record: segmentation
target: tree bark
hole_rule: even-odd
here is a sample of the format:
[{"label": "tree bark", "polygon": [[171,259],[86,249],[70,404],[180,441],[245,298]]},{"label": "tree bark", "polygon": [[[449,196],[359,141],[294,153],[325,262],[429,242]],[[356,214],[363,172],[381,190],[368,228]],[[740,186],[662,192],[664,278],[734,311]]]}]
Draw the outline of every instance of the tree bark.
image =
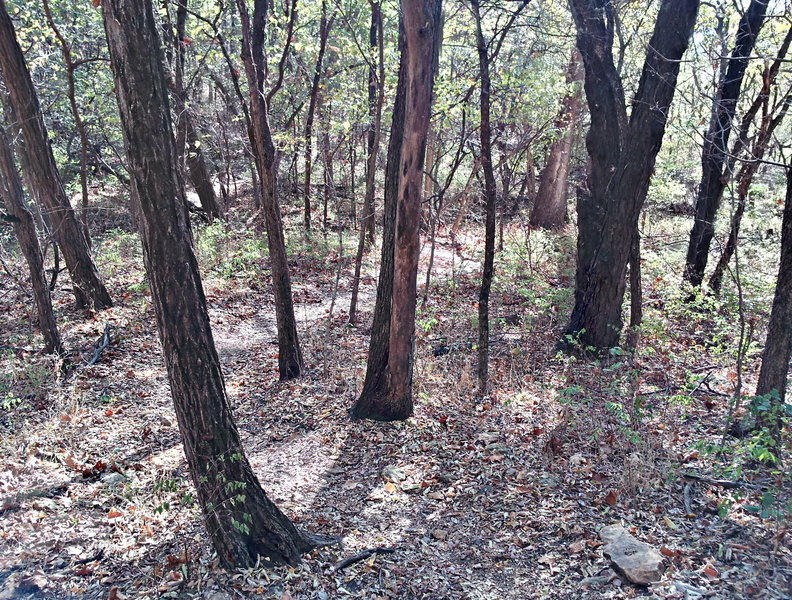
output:
[{"label": "tree bark", "polygon": [[496,213],[497,201],[497,188],[492,160],[492,145],[490,111],[490,60],[487,44],[483,34],[479,0],[470,0],[476,28],[476,44],[479,63],[480,93],[480,129],[481,163],[484,176],[485,240],[483,270],[478,303],[478,364],[477,368],[478,392],[480,396],[486,395],[488,382],[489,334],[489,299],[494,270]]},{"label": "tree bark", "polygon": [[629,120],[620,78],[613,61],[614,5],[608,0],[571,0],[571,6],[578,33],[577,42],[585,67],[585,90],[591,118],[591,125],[587,138],[590,166],[586,187],[578,189],[578,250],[574,307],[569,323],[559,344],[560,348],[570,351],[602,352],[617,345],[622,326],[622,310],[626,271],[637,223],[664,134],[668,110],[674,94],[681,58],[688,46],[699,4],[698,0],[662,0]]},{"label": "tree bark", "polygon": [[103,0],[104,21],[112,63],[132,183],[133,202],[139,206],[142,222],[141,237],[162,348],[187,460],[212,543],[223,565],[229,568],[252,567],[259,557],[275,562],[297,565],[301,554],[316,546],[314,539],[298,530],[265,495],[244,453],[226,395],[219,359],[214,345],[203,289],[195,258],[183,186],[179,177],[165,79],[161,69],[163,58],[150,0]]},{"label": "tree bark", "polygon": [[362,393],[351,412],[352,418],[367,418],[386,421],[407,419],[413,412],[412,373],[422,180],[434,75],[435,56],[440,50],[441,1],[402,0],[401,56],[386,176],[386,220],[383,236],[382,260],[366,378]]},{"label": "tree bark", "polygon": [[311,86],[309,105],[306,118],[304,138],[305,146],[304,205],[304,227],[308,233],[311,228],[311,197],[312,155],[312,133],[316,109],[319,102],[320,85],[323,66],[323,61],[330,29],[334,18],[328,22],[326,0],[322,0],[319,39],[319,48]]},{"label": "tree bark", "polygon": [[268,118],[268,105],[264,93],[264,82],[266,71],[264,52],[265,28],[267,17],[267,0],[255,0],[252,24],[250,20],[245,0],[236,0],[242,24],[242,55],[250,92],[251,138],[261,187],[262,211],[266,223],[275,305],[279,347],[279,368],[281,381],[299,377],[303,368],[302,352],[299,344],[283,230],[277,192],[277,178],[276,151]]},{"label": "tree bark", "polygon": [[572,54],[566,77],[568,90],[562,102],[562,107],[555,123],[556,139],[550,146],[546,165],[540,178],[539,188],[530,215],[529,223],[533,227],[556,229],[563,227],[567,216],[567,195],[571,153],[576,137],[577,122],[582,108],[582,89],[583,69],[579,51],[575,49]]},{"label": "tree bark", "polygon": [[759,33],[765,20],[768,0],[751,0],[748,9],[740,20],[734,49],[714,100],[709,128],[704,137],[702,156],[702,176],[699,186],[696,204],[696,213],[687,251],[684,280],[694,287],[698,287],[703,280],[710,247],[714,232],[714,224],[728,176],[724,171],[727,155],[728,142],[745,72]]},{"label": "tree bark", "polygon": [[44,210],[53,226],[53,233],[61,249],[73,283],[76,303],[79,308],[91,307],[98,310],[112,306],[110,295],[101,280],[91,256],[83,228],[70,203],[61,180],[49,142],[38,99],[9,15],[4,0],[0,0],[0,72],[8,90],[9,101],[19,122],[13,125],[22,131],[26,156],[23,166],[29,170],[28,179],[35,189],[34,195],[41,200]]},{"label": "tree bark", "polygon": [[781,255],[774,300],[771,313],[756,393],[757,396],[777,392],[780,403],[785,402],[787,384],[790,362],[792,355],[792,165],[789,165],[786,174],[786,195],[782,220]]},{"label": "tree bark", "polygon": [[64,353],[54,313],[49,289],[45,275],[43,255],[40,246],[34,219],[25,202],[22,186],[13,156],[11,145],[4,126],[0,125],[0,185],[0,193],[3,198],[6,210],[13,219],[14,230],[24,257],[28,265],[39,327],[43,338],[46,352],[60,354]]}]

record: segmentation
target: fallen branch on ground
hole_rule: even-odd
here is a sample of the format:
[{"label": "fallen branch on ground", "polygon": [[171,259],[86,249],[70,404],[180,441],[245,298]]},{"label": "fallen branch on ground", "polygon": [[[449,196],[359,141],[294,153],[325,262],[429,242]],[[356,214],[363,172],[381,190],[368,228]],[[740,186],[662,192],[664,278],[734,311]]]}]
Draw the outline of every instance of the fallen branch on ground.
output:
[{"label": "fallen branch on ground", "polygon": [[340,561],[334,565],[333,570],[336,571],[340,571],[356,563],[366,559],[375,554],[391,554],[396,552],[398,548],[375,547],[363,551]]}]

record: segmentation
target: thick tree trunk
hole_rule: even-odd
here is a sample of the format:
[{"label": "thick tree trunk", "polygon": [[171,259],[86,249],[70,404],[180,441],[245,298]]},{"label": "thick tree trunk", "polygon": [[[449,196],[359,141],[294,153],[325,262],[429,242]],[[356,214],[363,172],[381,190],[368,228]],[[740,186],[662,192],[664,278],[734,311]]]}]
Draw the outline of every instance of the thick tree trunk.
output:
[{"label": "thick tree trunk", "polygon": [[165,79],[161,69],[163,59],[150,0],[103,0],[104,17],[132,182],[133,201],[138,205],[143,223],[141,233],[146,267],[178,422],[190,471],[204,515],[209,535],[223,565],[229,568],[253,567],[259,558],[295,565],[302,554],[316,545],[311,537],[298,531],[265,495],[245,456],[225,393],[223,378],[210,327],[205,298],[194,253],[184,191],[178,171]]},{"label": "thick tree trunk", "polygon": [[497,203],[497,188],[492,160],[492,147],[490,109],[490,61],[487,44],[483,34],[479,0],[470,0],[476,28],[476,43],[479,62],[480,90],[480,129],[481,162],[484,176],[485,229],[485,240],[483,270],[478,303],[478,364],[477,368],[478,392],[480,396],[486,395],[488,383],[489,335],[489,298],[494,271],[496,211]]},{"label": "thick tree trunk", "polygon": [[622,326],[622,310],[626,271],[638,219],[664,133],[668,110],[674,94],[681,58],[687,47],[698,9],[699,0],[662,0],[629,120],[621,81],[613,61],[614,5],[608,0],[571,0],[571,6],[578,32],[577,42],[585,67],[585,88],[591,119],[587,142],[591,165],[586,188],[578,189],[578,251],[574,308],[569,323],[559,345],[562,349],[601,352],[617,345]]},{"label": "thick tree trunk", "polygon": [[249,17],[245,0],[237,0],[241,21],[243,37],[242,54],[250,91],[251,142],[256,160],[262,195],[262,211],[266,224],[273,285],[279,346],[279,367],[281,380],[293,379],[299,376],[303,368],[303,360],[298,338],[282,222],[277,193],[277,178],[276,151],[268,118],[268,107],[263,89],[265,73],[264,39],[267,16],[267,0],[255,0],[252,24]]},{"label": "thick tree trunk", "polygon": [[714,232],[714,224],[728,176],[723,172],[727,159],[728,142],[745,72],[759,33],[765,19],[768,0],[751,0],[750,5],[740,21],[735,46],[713,103],[712,114],[708,130],[704,137],[702,156],[702,177],[699,185],[694,223],[691,233],[687,253],[684,280],[697,288],[703,280],[710,247]]},{"label": "thick tree trunk", "polygon": [[556,140],[551,144],[548,154],[548,160],[540,178],[539,188],[530,215],[530,226],[551,229],[563,228],[567,215],[567,195],[571,153],[576,137],[576,129],[582,106],[582,89],[583,69],[579,51],[574,49],[569,65],[566,78],[569,88],[562,102],[562,108],[555,122]]},{"label": "thick tree trunk", "polygon": [[22,166],[29,169],[28,178],[35,191],[35,196],[41,200],[48,218],[53,225],[52,230],[64,256],[74,287],[74,292],[78,308],[91,307],[98,310],[112,306],[111,298],[100,278],[93,261],[83,228],[70,203],[62,183],[49,142],[37,96],[11,21],[6,9],[5,0],[0,0],[0,70],[8,91],[9,100],[18,123],[13,125],[23,132],[26,159]]},{"label": "thick tree trunk", "polygon": [[6,210],[13,219],[14,230],[29,269],[38,320],[38,325],[43,337],[46,352],[62,354],[64,350],[59,334],[44,270],[44,261],[33,217],[25,203],[22,186],[16,167],[9,139],[4,126],[0,126],[0,193],[3,198]]},{"label": "thick tree trunk", "polygon": [[792,356],[792,166],[788,166],[786,175],[787,183],[785,203],[782,220],[781,255],[775,294],[768,327],[768,332],[762,357],[762,362],[756,394],[761,395],[777,392],[781,403],[785,402],[790,360]]},{"label": "thick tree trunk", "polygon": [[426,141],[430,115],[435,59],[440,43],[441,1],[402,0],[401,57],[386,176],[385,220],[381,269],[366,378],[362,394],[350,412],[353,418],[367,418],[384,421],[407,419],[412,413],[412,373],[422,180]]}]

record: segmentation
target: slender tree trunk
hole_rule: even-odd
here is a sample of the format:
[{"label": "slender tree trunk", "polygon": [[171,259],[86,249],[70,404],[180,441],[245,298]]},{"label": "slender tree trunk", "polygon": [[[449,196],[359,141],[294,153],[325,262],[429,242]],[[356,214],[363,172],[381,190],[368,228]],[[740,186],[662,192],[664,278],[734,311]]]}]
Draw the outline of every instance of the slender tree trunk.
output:
[{"label": "slender tree trunk", "polygon": [[90,247],[91,241],[88,226],[88,207],[89,203],[88,184],[88,155],[89,141],[86,126],[82,119],[76,100],[75,71],[76,67],[71,52],[71,47],[61,33],[53,17],[48,0],[43,0],[43,6],[47,20],[55,36],[60,44],[66,70],[67,82],[67,93],[72,116],[80,138],[80,180],[82,200],[81,211],[81,217],[86,241]]},{"label": "slender tree trunk", "polygon": [[383,237],[382,261],[366,378],[362,394],[350,412],[353,418],[368,418],[378,420],[400,420],[408,418],[413,412],[412,389],[412,376],[422,179],[434,76],[435,55],[439,52],[441,15],[441,1],[402,0],[401,58],[386,177],[386,220]]},{"label": "slender tree trunk", "polygon": [[577,42],[585,67],[585,90],[592,122],[586,141],[591,163],[586,188],[578,188],[578,250],[574,309],[559,345],[564,350],[602,352],[617,345],[622,326],[622,308],[627,267],[639,216],[662,141],[669,107],[674,95],[681,58],[688,46],[699,4],[698,0],[665,0],[661,2],[653,34],[649,44],[642,74],[629,120],[621,81],[613,61],[614,5],[608,0],[570,0],[577,29]]},{"label": "slender tree trunk", "polygon": [[219,206],[206,163],[199,134],[195,127],[192,111],[188,104],[188,91],[184,85],[184,75],[185,53],[187,43],[185,34],[189,0],[177,0],[176,23],[175,34],[172,40],[175,52],[174,69],[174,96],[177,119],[177,150],[179,158],[185,155],[189,176],[204,212],[210,221],[220,216]]},{"label": "slender tree trunk", "polygon": [[268,118],[268,106],[263,89],[265,73],[264,39],[267,16],[267,0],[254,0],[253,20],[251,24],[245,0],[237,0],[241,21],[243,37],[242,54],[250,91],[251,139],[261,185],[262,210],[267,230],[276,313],[279,347],[279,368],[281,381],[298,377],[303,369],[302,353],[299,344],[291,290],[291,285],[281,217],[277,194],[276,151]]},{"label": "slender tree trunk", "polygon": [[639,340],[639,328],[642,323],[643,315],[642,307],[643,303],[642,290],[641,269],[640,234],[637,228],[634,232],[634,237],[629,259],[630,303],[630,318],[628,332],[627,347],[633,351],[637,348]]},{"label": "slender tree trunk", "polygon": [[714,232],[714,224],[728,176],[723,172],[727,159],[728,142],[745,72],[759,33],[765,20],[768,0],[751,0],[750,5],[740,21],[737,33],[736,43],[713,104],[711,120],[704,141],[702,156],[702,177],[699,185],[694,223],[691,233],[687,253],[684,280],[697,288],[703,280],[710,247]]},{"label": "slender tree trunk", "polygon": [[780,404],[785,402],[790,362],[792,355],[792,165],[789,165],[786,174],[787,184],[785,202],[782,220],[781,255],[774,300],[771,312],[756,394],[763,395],[777,392]]},{"label": "slender tree trunk", "polygon": [[478,174],[478,171],[481,167],[481,157],[479,156],[474,160],[470,175],[462,192],[460,195],[460,204],[459,211],[450,230],[452,235],[457,234],[467,214],[467,210],[473,184]]},{"label": "slender tree trunk", "polygon": [[163,59],[150,0],[103,0],[104,17],[131,176],[133,201],[138,205],[145,226],[141,230],[144,255],[169,381],[188,463],[209,535],[222,564],[229,568],[251,567],[261,558],[292,565],[299,563],[300,555],[317,545],[312,537],[297,530],[285,515],[266,497],[244,453],[226,395],[219,359],[214,344],[203,290],[194,253],[183,187],[179,176],[165,81],[161,68]]},{"label": "slender tree trunk", "polygon": [[14,126],[22,131],[26,156],[23,166],[29,169],[28,178],[35,191],[34,195],[42,201],[48,218],[52,223],[54,234],[63,254],[73,283],[77,307],[91,307],[98,310],[112,306],[111,299],[97,272],[83,228],[68,199],[51,150],[38,99],[20,47],[17,41],[11,20],[6,9],[5,0],[0,0],[0,71],[8,90],[9,102],[18,121]]},{"label": "slender tree trunk", "polygon": [[26,206],[21,182],[16,168],[10,143],[4,126],[0,125],[0,185],[0,190],[6,209],[13,220],[14,230],[29,269],[39,326],[44,342],[46,352],[62,354],[64,350],[59,334],[44,270],[44,262],[33,216]]},{"label": "slender tree trunk", "polygon": [[531,151],[530,144],[526,149],[526,171],[520,189],[519,196],[534,199],[536,194],[536,169],[532,149]]},{"label": "slender tree trunk", "polygon": [[562,102],[562,107],[555,123],[556,139],[550,146],[547,163],[540,178],[539,188],[534,202],[529,221],[531,226],[552,229],[563,227],[567,214],[567,195],[571,153],[576,137],[577,124],[582,108],[582,89],[583,69],[579,51],[575,49],[572,54],[566,77],[569,88]]},{"label": "slender tree trunk", "polygon": [[323,61],[330,29],[332,27],[333,17],[328,23],[327,14],[327,5],[326,0],[322,0],[320,25],[319,48],[311,86],[309,106],[306,118],[304,140],[305,138],[305,165],[304,188],[304,226],[307,232],[311,230],[311,200],[312,150],[312,134],[316,108],[319,102],[320,85],[323,66]]},{"label": "slender tree trunk", "polygon": [[483,34],[479,0],[470,0],[476,28],[476,41],[479,64],[480,90],[480,129],[481,162],[484,175],[485,229],[485,241],[483,270],[478,303],[478,391],[480,396],[486,395],[488,387],[489,331],[489,301],[491,285],[494,273],[495,238],[497,195],[497,188],[492,161],[492,148],[490,110],[490,61],[487,44]]}]

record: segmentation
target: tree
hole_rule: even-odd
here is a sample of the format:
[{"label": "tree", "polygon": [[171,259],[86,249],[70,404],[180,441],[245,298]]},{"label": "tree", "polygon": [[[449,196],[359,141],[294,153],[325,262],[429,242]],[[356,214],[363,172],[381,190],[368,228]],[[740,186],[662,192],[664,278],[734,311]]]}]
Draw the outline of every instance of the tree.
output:
[{"label": "tree", "polygon": [[60,354],[64,352],[53,310],[49,288],[45,279],[44,262],[33,217],[26,205],[21,182],[16,168],[10,143],[4,126],[0,125],[0,195],[13,223],[16,236],[29,269],[39,326],[44,340],[46,352]]},{"label": "tree", "polygon": [[582,88],[583,70],[579,52],[574,48],[569,64],[566,77],[568,90],[562,101],[562,106],[555,122],[555,129],[557,137],[550,146],[545,167],[541,174],[539,186],[530,215],[530,226],[551,229],[563,227],[567,214],[567,193],[571,153],[576,137],[576,130],[582,106]]},{"label": "tree", "polygon": [[683,278],[697,288],[703,280],[711,242],[714,234],[714,223],[726,183],[724,168],[727,158],[727,149],[733,121],[747,65],[765,19],[768,0],[753,0],[739,22],[735,46],[721,80],[713,105],[709,127],[705,135],[702,153],[702,175],[698,190],[695,219],[688,246],[685,269]]},{"label": "tree", "polygon": [[33,187],[31,193],[39,199],[52,225],[53,233],[62,252],[73,283],[76,304],[80,308],[91,307],[98,310],[112,306],[110,295],[101,280],[90,253],[89,246],[82,227],[71,205],[61,180],[49,142],[37,95],[20,47],[4,0],[0,0],[0,72],[8,90],[8,102],[17,122],[12,125],[23,133],[25,159],[21,163],[27,171],[27,179]]},{"label": "tree", "polygon": [[412,374],[416,300],[416,286],[419,248],[423,171],[427,134],[429,126],[435,57],[439,51],[441,23],[441,0],[401,0],[400,38],[401,57],[386,171],[385,212],[381,266],[364,388],[351,412],[353,418],[367,418],[385,421],[407,419],[412,413]]},{"label": "tree", "polygon": [[223,564],[230,569],[255,565],[259,557],[292,565],[299,563],[300,555],[316,546],[320,540],[298,530],[265,495],[245,456],[228,402],[218,356],[214,344],[197,262],[194,254],[183,186],[179,177],[165,78],[161,68],[163,58],[151,0],[105,0],[102,6],[132,181],[132,197],[144,225],[141,230],[144,257],[171,389],[188,465],[211,540]]},{"label": "tree", "polygon": [[617,346],[622,325],[622,304],[625,291],[625,275],[639,217],[663,137],[669,108],[674,95],[681,58],[687,48],[699,6],[699,0],[662,1],[648,48],[639,85],[628,117],[622,84],[613,60],[614,4],[609,0],[571,0],[570,4],[577,29],[577,43],[585,68],[585,89],[591,120],[586,142],[590,160],[590,167],[585,188],[579,188],[577,201],[578,223],[577,259],[574,308],[560,345],[563,349],[592,348],[598,352]]},{"label": "tree", "polygon": [[200,136],[195,126],[195,118],[188,100],[188,91],[184,83],[184,70],[186,49],[189,43],[185,30],[188,11],[188,0],[177,0],[175,31],[172,32],[171,39],[175,54],[173,62],[173,93],[177,118],[177,151],[180,158],[186,156],[186,163],[190,178],[204,213],[210,221],[220,216],[220,211],[212,182],[209,174],[201,144]]},{"label": "tree", "polygon": [[[252,23],[244,0],[237,0],[242,29],[242,55],[250,93],[251,142],[254,152],[262,192],[262,212],[265,219],[273,285],[279,346],[279,371],[281,380],[294,379],[302,373],[303,361],[297,331],[282,221],[278,200],[276,151],[268,116],[268,96],[264,96],[264,82],[266,71],[264,51],[265,29],[267,18],[267,0],[255,0]],[[291,11],[296,11],[296,4]]]},{"label": "tree", "polygon": [[792,164],[786,167],[786,193],[782,219],[781,256],[775,292],[761,366],[756,392],[756,396],[777,393],[780,403],[784,404],[790,363],[792,356]]}]

